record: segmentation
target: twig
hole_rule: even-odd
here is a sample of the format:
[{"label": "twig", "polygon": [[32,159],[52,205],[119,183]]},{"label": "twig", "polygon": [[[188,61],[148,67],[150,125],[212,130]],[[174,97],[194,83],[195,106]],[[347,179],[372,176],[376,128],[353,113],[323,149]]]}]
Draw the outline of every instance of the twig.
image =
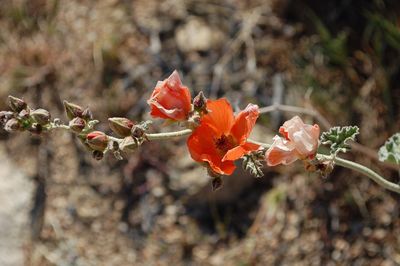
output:
[{"label": "twig", "polygon": [[257,23],[261,15],[260,7],[256,8],[249,14],[243,19],[242,26],[240,30],[233,40],[229,45],[224,54],[218,61],[215,65],[213,72],[213,76],[210,93],[210,97],[215,98],[217,96],[225,66],[230,61],[234,54],[238,51],[241,46],[249,37],[251,33],[253,28]]}]

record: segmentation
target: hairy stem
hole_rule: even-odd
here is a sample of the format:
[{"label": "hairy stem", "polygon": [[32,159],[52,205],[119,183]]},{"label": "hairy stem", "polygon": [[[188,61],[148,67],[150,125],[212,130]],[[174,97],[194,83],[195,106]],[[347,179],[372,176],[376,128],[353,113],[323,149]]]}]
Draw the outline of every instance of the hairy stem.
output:
[{"label": "hairy stem", "polygon": [[150,140],[163,140],[172,138],[177,137],[186,136],[191,134],[193,130],[189,129],[185,129],[180,131],[162,133],[158,133],[146,134],[147,139]]},{"label": "hairy stem", "polygon": [[[341,166],[358,172],[368,177],[383,187],[394,192],[399,193],[400,193],[400,185],[391,182],[387,180],[383,177],[369,168],[358,163],[343,159],[344,158],[335,157],[333,160],[336,164]],[[332,157],[326,155],[318,154],[318,158],[324,159],[328,159]]]}]

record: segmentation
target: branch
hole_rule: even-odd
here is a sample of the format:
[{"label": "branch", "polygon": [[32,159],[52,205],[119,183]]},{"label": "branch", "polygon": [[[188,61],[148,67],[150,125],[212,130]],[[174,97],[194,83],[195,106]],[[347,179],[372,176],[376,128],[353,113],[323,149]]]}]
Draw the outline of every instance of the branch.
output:
[{"label": "branch", "polygon": [[160,133],[146,134],[147,139],[150,140],[163,140],[172,138],[177,137],[186,136],[191,134],[193,130],[189,129],[184,129],[184,130],[172,132]]}]

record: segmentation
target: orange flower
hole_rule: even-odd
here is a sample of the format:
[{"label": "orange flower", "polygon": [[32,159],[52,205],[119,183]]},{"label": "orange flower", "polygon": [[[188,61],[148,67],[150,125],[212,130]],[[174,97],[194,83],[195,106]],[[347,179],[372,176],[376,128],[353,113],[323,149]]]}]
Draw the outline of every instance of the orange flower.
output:
[{"label": "orange flower", "polygon": [[244,155],[259,148],[260,146],[246,141],[259,115],[258,106],[250,104],[235,117],[231,106],[226,99],[219,99],[217,100],[207,100],[207,107],[208,113],[202,117],[200,124],[188,139],[187,143],[191,156],[195,161],[208,163],[211,168],[215,173],[227,175],[232,174],[235,169],[234,161],[240,158]]},{"label": "orange flower", "polygon": [[300,117],[296,116],[287,121],[280,127],[279,132],[285,137],[283,138],[275,135],[273,143],[266,153],[266,161],[269,166],[274,166],[280,164],[287,165],[299,159],[313,158],[317,152],[320,129],[317,124],[313,125],[304,124]]},{"label": "orange flower", "polygon": [[191,110],[191,97],[189,89],[185,86],[182,85],[178,72],[175,70],[168,78],[163,81],[158,81],[154,90],[150,98],[147,102],[151,108],[151,112],[150,114],[154,117],[165,119],[169,119],[177,121],[187,120],[189,113]]}]

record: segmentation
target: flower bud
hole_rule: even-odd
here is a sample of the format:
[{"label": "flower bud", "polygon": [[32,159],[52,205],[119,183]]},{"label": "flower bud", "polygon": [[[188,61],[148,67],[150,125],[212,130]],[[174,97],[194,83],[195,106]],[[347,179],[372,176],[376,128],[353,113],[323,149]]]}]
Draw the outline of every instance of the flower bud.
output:
[{"label": "flower bud", "polygon": [[197,96],[193,99],[193,106],[194,110],[200,113],[207,113],[207,108],[206,104],[207,100],[202,91],[200,91]]},{"label": "flower bud", "polygon": [[139,139],[143,137],[145,132],[143,128],[138,126],[134,126],[133,128],[132,126],[131,132],[131,136],[134,138]]},{"label": "flower bud", "polygon": [[66,113],[68,118],[71,120],[76,117],[82,117],[84,110],[82,107],[72,103],[65,101],[63,102],[65,109]]},{"label": "flower bud", "polygon": [[7,119],[7,120],[11,118],[12,118],[13,114],[13,112],[7,111],[0,111],[0,119]]},{"label": "flower bud", "polygon": [[22,128],[20,123],[16,118],[12,118],[10,119],[6,122],[6,123],[4,127],[5,130],[9,132],[14,132],[20,130]]},{"label": "flower bud", "polygon": [[91,120],[93,119],[93,115],[90,109],[88,108],[87,108],[83,111],[82,116],[82,118],[86,120]]},{"label": "flower bud", "polygon": [[99,160],[103,159],[104,155],[104,153],[102,151],[94,150],[92,154],[92,155],[95,160]]},{"label": "flower bud", "polygon": [[26,108],[27,106],[26,102],[23,100],[12,96],[8,96],[8,103],[10,108],[15,112],[19,112]]},{"label": "flower bud", "polygon": [[131,137],[127,137],[123,139],[123,140],[120,144],[120,150],[126,153],[128,153],[132,152],[138,148],[139,144],[137,140],[135,138]]},{"label": "flower bud", "polygon": [[50,118],[51,118],[50,114],[47,110],[43,109],[37,109],[33,111],[32,110],[31,114],[30,114],[32,118],[36,120],[36,122],[40,124],[41,125],[46,125],[50,122]]},{"label": "flower bud", "polygon": [[126,118],[118,117],[108,118],[110,129],[116,134],[121,137],[125,137],[130,136],[131,132],[131,128],[133,127],[134,123],[130,120]]},{"label": "flower bud", "polygon": [[21,110],[18,114],[18,117],[24,119],[28,119],[30,116],[30,111],[26,109]]},{"label": "flower bud", "polygon": [[0,111],[0,125],[3,126],[4,126],[7,121],[13,117],[14,113],[9,111]]},{"label": "flower bud", "polygon": [[214,177],[212,180],[212,191],[215,191],[220,189],[221,187],[222,189],[223,181],[221,177]]},{"label": "flower bud", "polygon": [[33,123],[28,129],[28,131],[34,134],[41,134],[43,130],[43,128],[41,124],[37,123]]},{"label": "flower bud", "polygon": [[79,117],[76,117],[69,122],[69,126],[71,130],[77,133],[79,133],[85,128],[86,124],[85,120]]},{"label": "flower bud", "polygon": [[104,151],[107,148],[108,144],[108,138],[106,134],[100,131],[93,131],[86,136],[86,143],[94,150],[100,151]]}]

